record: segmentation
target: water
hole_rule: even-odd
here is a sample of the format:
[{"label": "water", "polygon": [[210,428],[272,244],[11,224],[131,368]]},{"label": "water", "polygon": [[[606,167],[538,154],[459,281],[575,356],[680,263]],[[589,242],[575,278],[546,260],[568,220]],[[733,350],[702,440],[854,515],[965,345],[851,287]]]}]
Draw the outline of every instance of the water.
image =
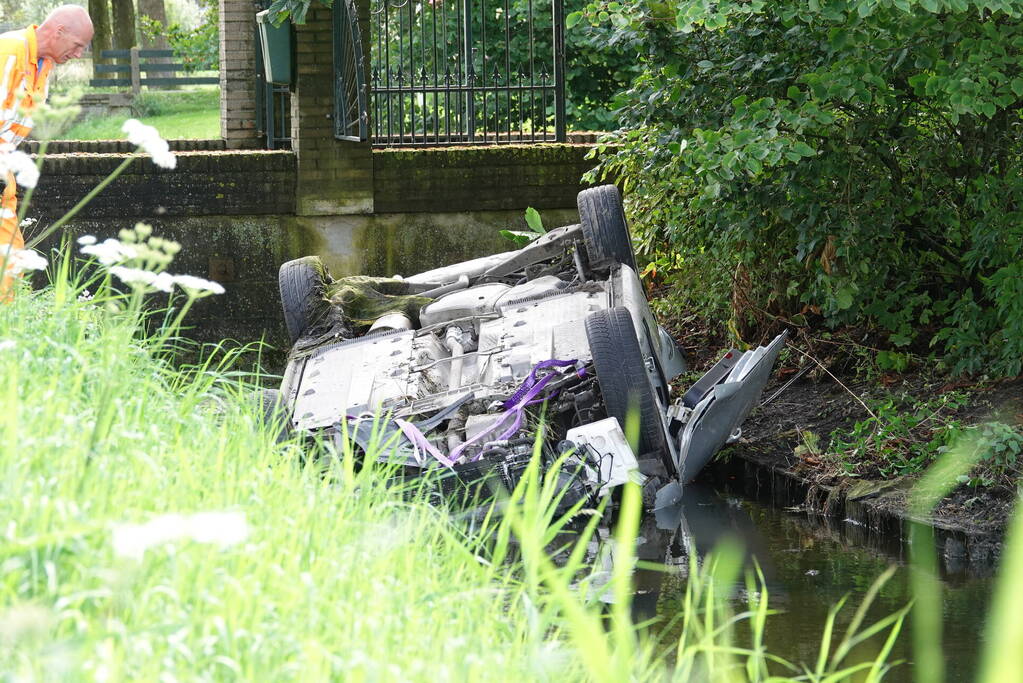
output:
[{"label": "water", "polygon": [[[858,525],[824,519],[801,512],[780,509],[697,485],[687,486],[681,506],[644,521],[639,551],[640,560],[685,565],[687,545],[702,555],[727,535],[739,539],[764,570],[771,608],[783,612],[769,617],[765,640],[769,652],[812,667],[819,653],[822,628],[830,608],[846,594],[850,596],[837,621],[835,642],[840,640],[860,601],[875,579],[892,563],[899,568],[893,578],[884,586],[869,614],[868,624],[905,606],[910,600],[905,552],[900,541],[875,537]],[[945,655],[948,681],[972,681],[976,670],[984,624],[993,582],[991,566],[962,565],[942,575]],[[668,577],[662,572],[640,570],[637,574],[636,612],[639,619],[658,616],[663,624],[679,611],[682,599],[677,578]],[[910,624],[908,620],[888,661],[906,660],[889,674],[888,681],[912,681]],[[884,641],[877,637],[853,653],[859,660],[871,657]],[[745,607],[739,603],[741,591],[736,591],[736,609]]]}]

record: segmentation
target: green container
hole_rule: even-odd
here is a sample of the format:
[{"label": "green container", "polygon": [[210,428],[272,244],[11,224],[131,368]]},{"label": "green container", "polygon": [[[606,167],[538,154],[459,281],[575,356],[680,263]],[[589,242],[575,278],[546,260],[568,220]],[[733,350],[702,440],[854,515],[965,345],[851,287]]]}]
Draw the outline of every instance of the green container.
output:
[{"label": "green container", "polygon": [[260,39],[266,82],[283,85],[290,85],[292,81],[292,36],[290,20],[283,22],[279,27],[275,27],[268,17],[269,9],[257,13],[256,17]]}]

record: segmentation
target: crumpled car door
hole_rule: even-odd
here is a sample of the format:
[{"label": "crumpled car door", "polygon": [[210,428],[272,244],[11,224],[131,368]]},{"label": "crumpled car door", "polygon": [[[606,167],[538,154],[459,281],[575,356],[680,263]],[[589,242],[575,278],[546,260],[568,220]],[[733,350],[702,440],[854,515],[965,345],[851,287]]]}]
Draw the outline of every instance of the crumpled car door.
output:
[{"label": "crumpled car door", "polygon": [[693,403],[688,419],[678,436],[676,469],[682,484],[692,480],[722,446],[739,438],[741,424],[758,401],[770,377],[774,365],[787,338],[787,331],[773,339],[769,345],[744,352],[733,351],[694,385],[694,389],[700,386],[701,392],[687,392],[686,398]]}]

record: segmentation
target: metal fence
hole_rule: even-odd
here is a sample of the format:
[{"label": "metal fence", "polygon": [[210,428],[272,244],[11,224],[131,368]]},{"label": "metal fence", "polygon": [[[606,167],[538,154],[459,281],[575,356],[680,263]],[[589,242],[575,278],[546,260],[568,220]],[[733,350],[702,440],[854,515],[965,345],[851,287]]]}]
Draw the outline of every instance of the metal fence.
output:
[{"label": "metal fence", "polygon": [[370,15],[370,86],[369,111],[373,143],[385,146],[406,146],[561,141],[565,139],[563,0],[372,0]]}]

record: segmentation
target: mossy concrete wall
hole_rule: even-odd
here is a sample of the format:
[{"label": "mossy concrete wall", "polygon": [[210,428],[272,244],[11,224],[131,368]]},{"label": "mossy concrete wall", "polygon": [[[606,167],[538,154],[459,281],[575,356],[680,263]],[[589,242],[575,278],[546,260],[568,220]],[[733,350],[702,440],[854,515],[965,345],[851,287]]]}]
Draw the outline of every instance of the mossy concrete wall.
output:
[{"label": "mossy concrete wall", "polygon": [[[498,235],[501,228],[526,229],[523,216],[528,205],[539,209],[548,228],[578,221],[573,199],[579,188],[576,162],[585,150],[559,146],[531,149],[422,150],[374,152],[387,190],[379,190],[380,205],[391,210],[367,215],[297,215],[295,157],[291,152],[241,151],[182,152],[175,170],[158,169],[148,158],[137,157],[123,174],[91,201],[65,229],[42,246],[45,250],[88,233],[104,240],[142,220],[152,225],[156,234],[178,241],[184,246],[172,269],[224,283],[227,294],[201,301],[191,317],[195,337],[206,340],[268,338],[276,342],[284,341],[276,279],[281,262],[313,253],[322,256],[334,275],[366,273],[376,275],[410,274],[506,249],[512,245]],[[48,156],[27,215],[39,221],[26,233],[30,236],[61,216],[128,157],[124,154],[70,152]]]},{"label": "mossy concrete wall", "polygon": [[582,175],[597,163],[587,158],[593,147],[585,144],[544,144],[540,145],[507,145],[484,147],[456,147],[413,149],[379,149],[373,153],[374,199],[375,210],[380,213],[403,212],[423,212],[512,210],[527,206],[539,209],[561,209],[575,206],[575,198],[580,189]]},{"label": "mossy concrete wall", "polygon": [[[136,215],[123,214],[118,221],[102,215],[75,219],[59,237],[51,238],[42,250],[59,247],[61,237],[72,241],[84,235],[115,238],[119,230],[142,220],[153,226],[154,234],[180,242],[183,247],[170,270],[206,277],[225,285],[225,294],[198,301],[189,319],[194,337],[208,342],[228,338],[244,341],[263,338],[275,344],[285,343],[277,281],[277,269],[287,260],[311,254],[320,254],[334,277],[357,274],[388,276],[396,274],[408,275],[444,265],[511,248],[511,244],[499,235],[500,228],[527,229],[521,211],[319,217],[273,216],[197,216],[193,217],[146,215],[144,210],[131,209]],[[541,213],[548,228],[577,221],[574,210],[551,210]]]}]

